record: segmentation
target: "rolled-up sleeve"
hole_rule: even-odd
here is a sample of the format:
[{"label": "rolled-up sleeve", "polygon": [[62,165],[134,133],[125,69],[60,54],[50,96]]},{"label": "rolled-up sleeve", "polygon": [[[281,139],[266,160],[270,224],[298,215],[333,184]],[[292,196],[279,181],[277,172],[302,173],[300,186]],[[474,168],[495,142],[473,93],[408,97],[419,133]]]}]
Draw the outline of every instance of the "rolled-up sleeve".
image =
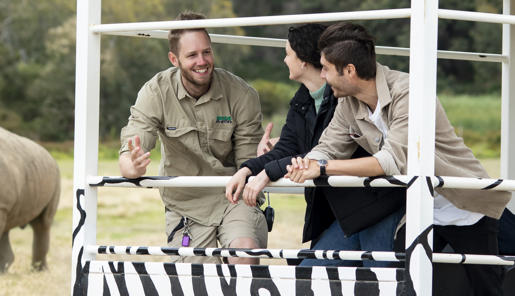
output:
[{"label": "rolled-up sleeve", "polygon": [[378,161],[386,175],[406,174],[407,170],[407,152],[408,130],[408,126],[409,98],[408,91],[407,89],[401,93],[396,95],[389,108],[390,112],[389,129],[388,134],[383,145],[379,151],[373,155]]},{"label": "rolled-up sleeve", "polygon": [[233,148],[236,166],[239,167],[247,160],[256,157],[257,146],[260,141],[263,134],[262,121],[262,116],[258,93],[253,88],[249,87],[245,95],[237,100],[236,101],[233,107],[233,115],[236,122],[236,126],[233,135]]},{"label": "rolled-up sleeve", "polygon": [[139,92],[136,102],[130,109],[130,114],[128,123],[121,131],[120,139],[121,143],[120,154],[128,150],[128,140],[137,135],[140,137],[142,150],[143,149],[146,153],[154,148],[157,138],[157,131],[162,122],[163,114],[161,99],[157,92],[153,91],[151,85],[147,82]]}]

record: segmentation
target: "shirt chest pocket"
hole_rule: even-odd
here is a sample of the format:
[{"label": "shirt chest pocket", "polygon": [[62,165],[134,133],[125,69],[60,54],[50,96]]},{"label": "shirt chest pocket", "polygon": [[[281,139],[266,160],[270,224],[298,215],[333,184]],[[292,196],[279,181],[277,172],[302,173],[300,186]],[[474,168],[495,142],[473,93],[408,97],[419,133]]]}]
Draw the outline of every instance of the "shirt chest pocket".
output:
[{"label": "shirt chest pocket", "polygon": [[208,142],[209,148],[211,152],[217,159],[221,160],[225,160],[232,150],[233,146],[232,142],[232,138],[233,130],[230,128],[217,128],[209,130]]},{"label": "shirt chest pocket", "polygon": [[368,144],[366,137],[367,136],[364,136],[362,132],[359,128],[351,126],[349,126],[348,133],[349,137],[360,146],[362,146]]},{"label": "shirt chest pocket", "polygon": [[371,154],[373,154],[380,150],[383,141],[381,132],[376,129],[368,128],[359,129],[354,127],[349,127],[349,134],[350,138],[354,140],[357,144],[363,148]]},{"label": "shirt chest pocket", "polygon": [[197,133],[195,132],[197,128],[191,127],[169,127],[165,129],[166,138],[165,141],[167,141],[166,146],[174,150],[183,151],[191,149],[193,147],[199,146],[198,141]]}]

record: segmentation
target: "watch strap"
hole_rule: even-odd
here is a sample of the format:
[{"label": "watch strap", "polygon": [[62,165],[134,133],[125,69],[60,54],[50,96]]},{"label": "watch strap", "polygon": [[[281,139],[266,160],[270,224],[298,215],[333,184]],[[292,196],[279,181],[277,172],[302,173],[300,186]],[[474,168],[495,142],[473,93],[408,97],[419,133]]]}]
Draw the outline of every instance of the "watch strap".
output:
[{"label": "watch strap", "polygon": [[320,167],[320,176],[326,176],[326,165],[322,165],[318,167]]}]

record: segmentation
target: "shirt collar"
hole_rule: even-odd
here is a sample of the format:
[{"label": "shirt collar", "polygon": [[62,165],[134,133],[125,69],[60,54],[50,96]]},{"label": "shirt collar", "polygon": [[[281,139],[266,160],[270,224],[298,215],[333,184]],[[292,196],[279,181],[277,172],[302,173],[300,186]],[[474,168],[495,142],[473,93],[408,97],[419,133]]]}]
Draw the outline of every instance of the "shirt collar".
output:
[{"label": "shirt collar", "polygon": [[[383,109],[384,108],[391,103],[392,99],[390,93],[390,92],[384,71],[386,67],[376,62],[376,88],[378,96],[378,104],[379,108]],[[359,107],[358,111],[356,115],[356,119],[362,119],[367,118],[369,114],[369,110],[368,106],[364,103],[360,101]]]},{"label": "shirt collar", "polygon": [[[212,100],[218,100],[223,97],[223,94],[219,77],[216,69],[213,72],[213,78],[209,90],[197,100],[197,105]],[[176,73],[172,78],[173,84],[177,85],[177,99],[181,100],[187,97],[194,99],[186,90],[183,85],[181,79],[181,72],[179,68]]]},{"label": "shirt collar", "polygon": [[388,68],[378,63],[375,64],[377,64],[376,71],[376,87],[378,95],[378,100],[380,104],[381,108],[383,108],[390,104],[392,101],[390,90],[388,86],[388,83],[385,74],[385,70]]}]

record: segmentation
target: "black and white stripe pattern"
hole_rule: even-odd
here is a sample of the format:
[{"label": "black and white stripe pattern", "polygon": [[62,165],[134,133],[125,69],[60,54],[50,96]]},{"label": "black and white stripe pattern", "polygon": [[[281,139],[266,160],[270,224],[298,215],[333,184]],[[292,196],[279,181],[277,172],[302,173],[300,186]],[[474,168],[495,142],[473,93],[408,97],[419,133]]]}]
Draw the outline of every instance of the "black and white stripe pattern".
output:
[{"label": "black and white stripe pattern", "polygon": [[75,270],[72,270],[72,285],[73,295],[81,295],[80,288],[80,280],[83,276],[82,272],[82,259],[84,252],[84,239],[82,235],[79,235],[80,232],[85,231],[83,227],[85,222],[86,216],[86,212],[81,205],[84,203],[85,193],[84,189],[77,189],[75,194],[74,209],[74,218],[79,217],[78,221],[74,220],[73,224],[72,247],[72,267]]},{"label": "black and white stripe pattern", "polygon": [[[318,259],[341,260],[353,260],[360,261],[365,260],[399,262],[404,262],[406,257],[405,253],[401,253],[377,251],[352,251],[330,250],[292,249],[243,249],[221,248],[180,248],[153,246],[88,246],[87,251],[93,253],[101,254],[136,255],[169,256],[202,256],[264,258],[268,259],[272,258],[281,259]],[[515,266],[515,256],[495,255],[485,255],[445,253],[433,253],[433,262],[438,263],[469,264],[491,264],[509,266]],[[423,233],[424,240],[419,239],[412,246],[420,244],[428,249],[429,245],[427,237],[429,229]]]},{"label": "black and white stripe pattern", "polygon": [[404,269],[388,268],[324,267],[267,266],[212,264],[165,263],[155,262],[128,262],[90,261],[84,266],[81,291],[81,295],[325,295],[401,295],[404,288]]},{"label": "black and white stripe pattern", "polygon": [[330,250],[292,249],[245,249],[223,248],[196,248],[182,247],[178,248],[172,247],[148,246],[88,246],[87,251],[91,253],[104,254],[152,255],[159,256],[206,256],[229,257],[247,257],[267,258],[290,259],[319,259],[342,260],[351,260],[398,261],[404,261],[404,253],[369,251],[352,251]]},{"label": "black and white stripe pattern", "polygon": [[[342,187],[408,187],[419,178],[424,178],[428,184],[431,192],[436,188],[474,189],[483,190],[508,191],[515,191],[515,180],[472,178],[441,176],[414,176],[399,175],[395,176],[364,177],[346,176],[336,176],[322,177],[312,180],[308,180],[302,184],[295,183],[287,179],[281,179],[268,185],[271,187],[312,187],[319,186]],[[199,187],[199,183],[204,187],[224,187],[226,183],[230,180],[231,176],[182,176],[178,177],[172,176],[156,176],[142,177],[134,179],[129,179],[121,177],[91,176],[88,179],[88,185],[95,187],[142,187],[146,188],[163,187]]]},{"label": "black and white stripe pattern", "polygon": [[[292,295],[294,290],[301,294],[309,294],[309,288],[317,295],[340,295],[345,291],[358,295],[382,295],[383,291],[389,290],[388,295],[403,293],[416,294],[413,281],[410,275],[410,260],[414,249],[422,250],[429,262],[440,262],[492,264],[513,265],[514,259],[506,256],[458,255],[459,259],[432,254],[432,249],[428,242],[428,236],[431,232],[433,225],[428,225],[410,244],[405,255],[388,252],[381,252],[389,255],[363,251],[353,254],[348,251],[327,251],[293,250],[291,254],[282,250],[236,250],[179,248],[125,247],[122,251],[113,246],[89,246],[87,251],[101,253],[124,253],[170,255],[195,256],[251,257],[256,256],[268,258],[304,258],[361,260],[366,259],[373,260],[406,261],[406,276],[402,278],[402,284],[398,285],[396,280],[383,282],[378,276],[376,281],[362,283],[357,276],[349,282],[342,280],[341,276],[347,268],[308,268],[310,276],[300,280],[307,270],[300,267],[286,267],[294,270],[294,289],[286,289],[284,294],[276,285],[289,286],[287,272],[277,277],[272,276],[273,271],[281,268],[274,266],[233,266],[234,271],[250,268],[249,279],[251,283],[262,283],[270,295]],[[117,263],[115,270],[114,263],[103,263],[99,261],[91,261],[84,265],[81,279],[76,279],[75,285],[79,284],[82,290],[91,288],[94,293],[109,291],[115,287],[132,291],[119,285],[129,279],[132,286],[140,280],[139,288],[133,287],[139,292],[152,295],[161,290],[149,284],[156,278],[161,278],[160,282],[181,283],[181,273],[175,268],[184,268],[181,264],[162,264],[162,268],[154,263]],[[293,186],[376,187],[410,187],[416,182],[421,182],[429,194],[426,196],[433,197],[435,188],[447,188],[515,191],[515,180],[427,176],[392,176],[370,177],[332,176],[308,181],[301,185],[284,179],[274,182],[269,186],[289,187]],[[230,177],[144,177],[136,179],[127,179],[119,177],[96,177],[88,177],[89,186],[142,187],[150,188],[157,187],[199,187],[216,187],[225,186]],[[189,278],[198,283],[182,286],[169,284],[171,288],[162,290],[167,295],[174,289],[173,295],[208,295],[210,291],[231,287],[245,280],[246,275],[241,278],[239,273],[234,276],[230,271],[231,278],[228,282],[221,279],[228,279],[226,274],[208,272],[209,268],[213,270],[222,270],[226,264],[213,269],[209,264],[191,266]],[[270,276],[254,278],[254,270],[266,270]],[[324,271],[326,284],[321,284],[321,279],[314,275],[322,270]],[[244,289],[238,291],[245,294],[254,295],[260,290]],[[159,270],[159,275],[151,276],[147,269],[147,265],[154,270]],[[326,280],[330,275],[336,275],[334,281]],[[377,275],[377,269],[371,269],[367,272]],[[370,286],[378,287],[389,286],[375,290]],[[367,293],[358,292],[361,286]],[[125,273],[116,272],[121,267]],[[206,287],[216,282],[212,289]],[[112,275],[103,275],[109,270]],[[393,269],[382,269],[386,273]],[[355,269],[355,276],[361,270]],[[196,271],[203,271],[197,275]]]}]

